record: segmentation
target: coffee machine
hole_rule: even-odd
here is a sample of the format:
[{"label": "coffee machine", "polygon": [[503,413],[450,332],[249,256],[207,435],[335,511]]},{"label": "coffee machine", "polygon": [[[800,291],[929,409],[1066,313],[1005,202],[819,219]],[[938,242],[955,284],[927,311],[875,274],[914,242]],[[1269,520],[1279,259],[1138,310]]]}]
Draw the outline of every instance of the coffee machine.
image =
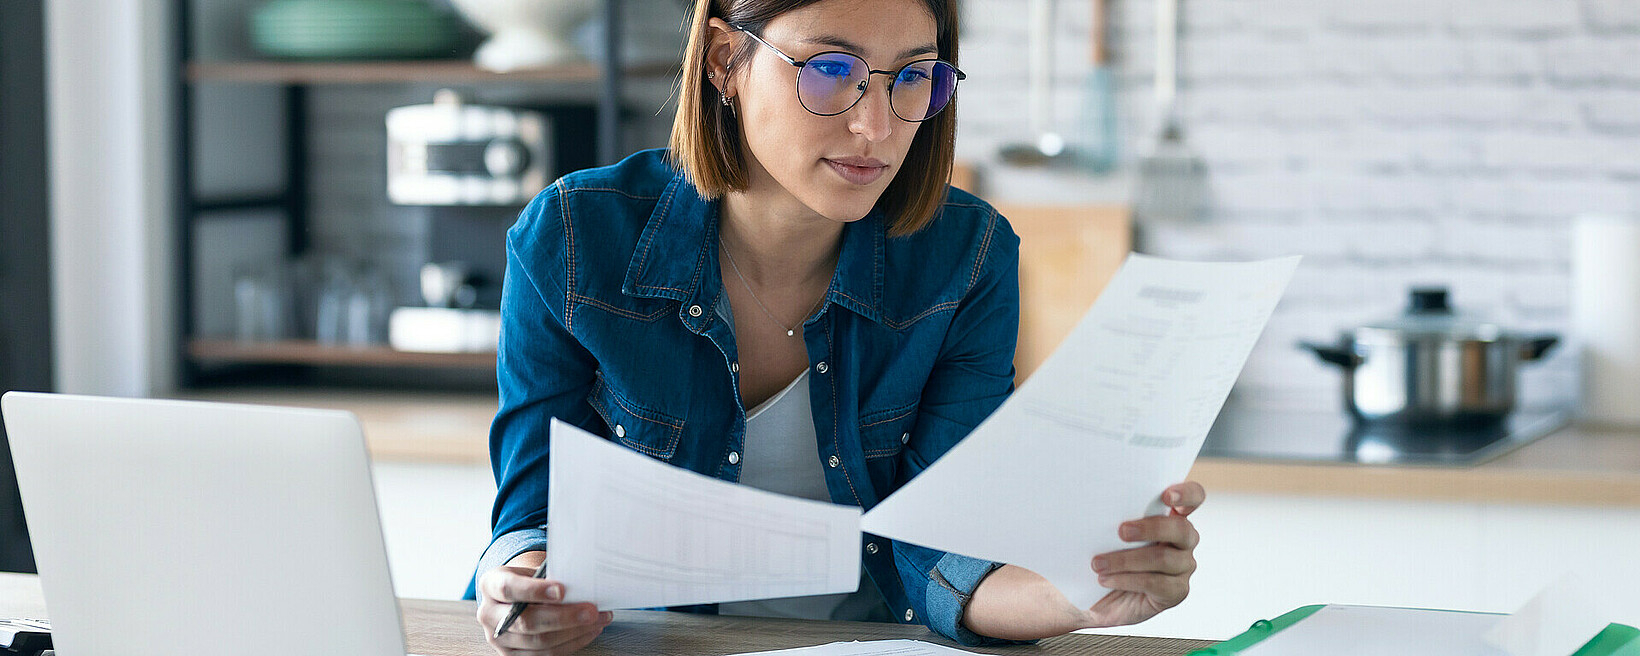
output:
[{"label": "coffee machine", "polygon": [[499,326],[500,283],[505,269],[505,234],[528,202],[564,173],[595,165],[597,110],[593,104],[524,105],[476,103],[460,92],[441,88],[430,103],[400,107],[387,111],[387,197],[395,206],[427,215],[428,232],[426,260],[419,269],[421,303],[395,308],[389,316],[388,340],[396,349],[429,352],[468,352],[494,350]]}]

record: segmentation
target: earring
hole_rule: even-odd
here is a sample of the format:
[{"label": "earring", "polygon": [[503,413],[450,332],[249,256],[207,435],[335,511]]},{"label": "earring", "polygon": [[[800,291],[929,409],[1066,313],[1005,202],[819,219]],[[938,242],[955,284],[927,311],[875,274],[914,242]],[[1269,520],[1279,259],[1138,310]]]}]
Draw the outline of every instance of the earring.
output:
[{"label": "earring", "polygon": [[720,101],[721,105],[728,107],[732,107],[732,101],[730,97],[726,95],[726,93],[721,90],[719,91]]},{"label": "earring", "polygon": [[706,73],[706,77],[708,80],[715,79],[716,76],[715,71],[709,71]]}]

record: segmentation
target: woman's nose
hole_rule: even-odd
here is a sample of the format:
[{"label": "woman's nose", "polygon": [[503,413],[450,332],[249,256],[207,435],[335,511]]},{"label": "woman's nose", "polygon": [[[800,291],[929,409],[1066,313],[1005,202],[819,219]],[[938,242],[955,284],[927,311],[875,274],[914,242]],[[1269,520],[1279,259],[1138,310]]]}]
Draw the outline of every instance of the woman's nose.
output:
[{"label": "woman's nose", "polygon": [[871,84],[867,81],[867,87],[862,98],[850,111],[849,123],[851,131],[864,137],[873,142],[879,142],[888,138],[899,120],[892,110],[890,102],[889,86]]}]

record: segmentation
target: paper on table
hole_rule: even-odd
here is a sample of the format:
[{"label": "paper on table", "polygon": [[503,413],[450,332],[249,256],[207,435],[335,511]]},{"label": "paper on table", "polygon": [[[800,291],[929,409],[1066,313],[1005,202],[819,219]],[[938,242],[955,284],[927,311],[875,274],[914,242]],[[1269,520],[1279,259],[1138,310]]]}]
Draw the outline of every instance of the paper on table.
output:
[{"label": "paper on table", "polygon": [[860,574],[859,509],[783,496],[714,479],[656,461],[555,419],[551,425],[552,456],[549,467],[547,576],[564,583],[568,602],[594,602],[602,609],[638,608],[849,592],[857,590]]},{"label": "paper on table", "polygon": [[1640,594],[1626,590],[1613,590],[1608,586],[1592,585],[1602,580],[1597,576],[1590,578],[1568,572],[1554,583],[1543,589],[1517,611],[1501,621],[1486,634],[1485,641],[1512,656],[1564,656],[1575,652],[1614,622],[1627,623],[1636,621],[1624,615],[1640,608]]},{"label": "paper on table", "polygon": [[881,641],[869,641],[837,642],[810,647],[740,654],[734,656],[948,656],[983,656],[976,652],[970,652],[915,640],[883,640]]},{"label": "paper on table", "polygon": [[1128,260],[1074,330],[1026,383],[963,441],[863,517],[862,529],[873,533],[929,547],[1022,566],[1044,576],[1079,607],[1088,607],[1105,594],[1090,567],[1093,555],[1134,547],[1116,536],[1120,522],[1166,511],[1158,499],[1163,488],[1184,479],[1252,348],[1298,264],[1297,256],[1252,263],[1205,263],[1168,261],[1134,254]]},{"label": "paper on table", "polygon": [[1323,653],[1332,656],[1378,656],[1389,654],[1400,656],[1505,656],[1502,652],[1486,644],[1481,636],[1501,619],[1501,615],[1450,611],[1341,605],[1328,605],[1301,621],[1266,638],[1240,653],[1244,656],[1312,656]]}]

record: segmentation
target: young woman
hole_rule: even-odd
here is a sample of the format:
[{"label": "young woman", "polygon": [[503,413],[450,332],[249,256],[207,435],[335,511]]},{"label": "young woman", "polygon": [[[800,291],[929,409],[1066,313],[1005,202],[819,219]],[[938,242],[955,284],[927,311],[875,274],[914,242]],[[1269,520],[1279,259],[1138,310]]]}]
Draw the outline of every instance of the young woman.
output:
[{"label": "young woman", "polygon": [[[708,475],[793,495],[870,508],[928,466],[990,414],[1011,392],[1018,320],[1017,239],[1004,219],[981,200],[947,186],[953,157],[957,37],[956,0],[697,0],[670,149],[637,153],[615,166],[570,174],[537,197],[508,235],[499,372],[501,405],[490,436],[498,493],[493,515],[495,536],[478,567],[479,622],[490,636],[515,601],[532,604],[508,632],[490,642],[502,654],[569,653],[592,642],[613,617],[588,604],[563,604],[563,584],[528,577],[546,555],[548,420],[556,416],[642,453]],[[1184,482],[1163,493],[1174,513],[1125,523],[1120,538],[1146,545],[1093,558],[1088,573],[1114,592],[1088,609],[1075,607],[1032,571],[865,535],[861,589],[853,594],[719,605],[716,612],[920,623],[963,644],[1041,638],[1077,629],[1138,622],[1180,602],[1187,593],[1197,535],[1186,516],[1203,501],[1202,487]]]}]

